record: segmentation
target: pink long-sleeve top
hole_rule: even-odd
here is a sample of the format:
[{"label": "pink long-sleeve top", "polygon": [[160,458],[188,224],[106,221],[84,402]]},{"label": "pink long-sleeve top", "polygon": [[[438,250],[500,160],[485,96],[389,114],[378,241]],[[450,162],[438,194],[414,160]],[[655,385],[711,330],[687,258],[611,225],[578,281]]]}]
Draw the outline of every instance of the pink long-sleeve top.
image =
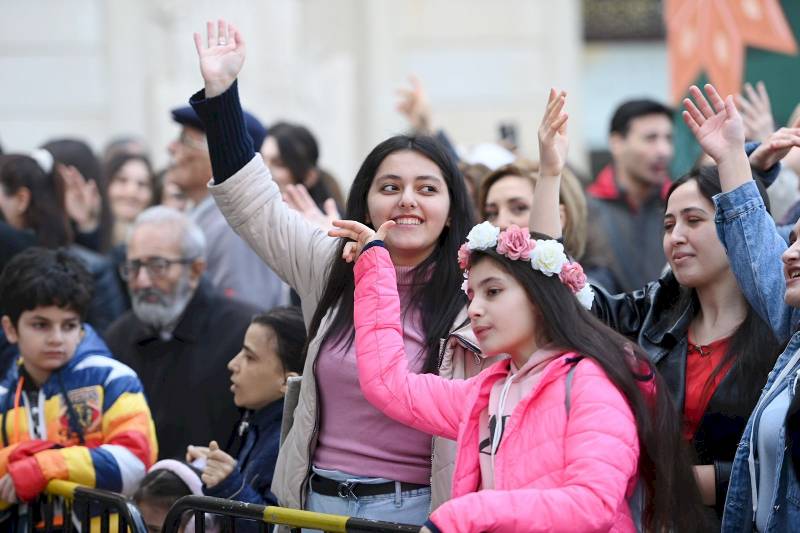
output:
[{"label": "pink long-sleeve top", "polygon": [[[360,388],[356,363],[355,343],[339,342],[332,334],[323,343],[318,356],[316,371],[321,410],[321,426],[313,462],[319,468],[337,470],[360,476],[375,477],[420,484],[429,484],[431,472],[431,436],[396,421],[385,415],[366,400]],[[413,283],[411,267],[396,267],[397,289],[404,312],[402,340],[410,372],[421,372],[426,357],[425,334],[422,326],[420,309],[410,304]]]}]

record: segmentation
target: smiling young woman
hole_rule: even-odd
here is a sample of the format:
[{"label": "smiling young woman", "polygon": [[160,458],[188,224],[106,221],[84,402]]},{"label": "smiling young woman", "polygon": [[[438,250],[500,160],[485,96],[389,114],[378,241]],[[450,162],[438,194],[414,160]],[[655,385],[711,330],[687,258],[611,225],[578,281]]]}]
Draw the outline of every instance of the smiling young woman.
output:
[{"label": "smiling young woman", "polygon": [[[778,233],[746,159],[738,148],[744,140],[744,126],[731,95],[724,100],[710,84],[705,86],[705,95],[695,86],[689,89],[693,100],[685,99],[683,118],[702,147],[718,164],[722,193],[714,198],[716,209],[716,228],[730,260],[731,268],[747,299],[759,315],[765,318],[777,338],[788,342],[775,364],[748,420],[733,462],[722,526],[723,531],[788,531],[796,529],[800,516],[797,496],[800,492],[800,403],[797,392],[800,369],[800,335],[797,331],[800,284],[795,277],[800,257],[800,245],[796,238],[799,227],[795,226],[793,243],[788,247]],[[800,145],[800,128],[781,128],[758,148],[770,165],[779,160],[794,147]]]},{"label": "smiling young woman", "polygon": [[[695,472],[705,505],[713,506],[717,527],[724,506],[731,466],[741,435],[779,350],[778,342],[769,327],[744,297],[715,229],[713,196],[722,192],[718,169],[711,167],[697,169],[675,181],[668,192],[664,217],[663,247],[670,269],[666,274],[637,291],[614,295],[595,285],[594,314],[618,332],[637,341],[648,353],[662,375],[682,416],[683,437],[691,443],[695,453]],[[537,222],[533,229],[560,236],[557,194],[553,191],[549,196],[535,195]],[[743,157],[747,158],[743,142],[739,147]]]},{"label": "smiling young woman", "polygon": [[[449,495],[448,467],[453,455],[432,453],[430,436],[389,419],[366,401],[358,385],[353,337],[354,290],[353,265],[343,260],[347,239],[332,238],[286,205],[275,182],[244,132],[236,82],[246,52],[240,35],[231,25],[209,23],[207,44],[195,37],[206,90],[192,97],[191,103],[205,123],[215,182],[211,192],[230,224],[300,296],[309,337],[303,383],[293,425],[279,454],[272,489],[282,505],[354,516],[422,524],[431,507],[431,482],[434,486],[434,504]],[[409,363],[416,372],[437,372],[442,361],[481,370],[484,361],[459,345],[440,353],[440,341],[466,320],[465,297],[459,289],[463,278],[453,259],[472,222],[471,203],[455,162],[434,138],[422,136],[394,136],[377,145],[364,160],[353,181],[345,210],[346,217],[376,227],[389,220],[396,224],[397,232],[386,242],[398,276],[404,308],[403,335],[409,349]],[[354,498],[340,497],[339,484],[351,481]]]}]

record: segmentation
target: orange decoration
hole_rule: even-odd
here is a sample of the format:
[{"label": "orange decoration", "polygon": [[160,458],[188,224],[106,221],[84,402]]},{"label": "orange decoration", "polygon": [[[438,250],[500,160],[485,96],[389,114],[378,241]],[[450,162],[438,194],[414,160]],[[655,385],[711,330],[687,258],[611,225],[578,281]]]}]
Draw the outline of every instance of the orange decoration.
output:
[{"label": "orange decoration", "polygon": [[790,55],[798,54],[798,47],[791,28],[784,15],[780,0],[665,0],[664,15],[666,23],[672,99],[677,103],[686,93],[687,89],[703,70],[722,95],[738,93],[741,89],[747,45]]}]

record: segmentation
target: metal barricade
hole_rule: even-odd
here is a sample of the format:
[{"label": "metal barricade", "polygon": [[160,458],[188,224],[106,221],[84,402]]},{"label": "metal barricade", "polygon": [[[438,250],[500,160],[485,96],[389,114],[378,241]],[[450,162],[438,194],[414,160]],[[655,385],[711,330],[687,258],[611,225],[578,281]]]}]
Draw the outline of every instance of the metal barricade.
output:
[{"label": "metal barricade", "polygon": [[122,495],[108,491],[89,488],[67,481],[56,480],[50,482],[39,500],[31,504],[37,512],[30,515],[36,518],[28,521],[28,532],[59,532],[70,533],[74,532],[129,533],[147,533],[147,529],[137,508]]},{"label": "metal barricade", "polygon": [[336,533],[417,533],[421,526],[394,523],[344,516],[326,514],[280,507],[251,504],[219,498],[195,496],[187,496],[178,500],[168,512],[163,528],[163,533],[178,533],[182,524],[185,513],[190,513],[194,519],[195,533],[205,533],[205,515],[214,515],[220,517],[219,529],[223,532],[235,533],[237,519],[248,521],[261,532],[268,533],[273,525],[286,526],[297,532],[302,527]]}]

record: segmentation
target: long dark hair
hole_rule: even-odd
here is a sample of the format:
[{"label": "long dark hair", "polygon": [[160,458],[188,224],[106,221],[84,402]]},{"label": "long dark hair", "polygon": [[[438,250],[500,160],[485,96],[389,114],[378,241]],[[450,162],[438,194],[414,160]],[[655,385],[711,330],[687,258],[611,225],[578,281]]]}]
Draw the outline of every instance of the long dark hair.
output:
[{"label": "long dark hair", "polygon": [[30,192],[30,200],[23,217],[25,228],[34,231],[38,245],[48,248],[54,248],[67,245],[72,242],[72,233],[68,218],[64,209],[64,195],[63,184],[56,172],[46,173],[33,158],[18,154],[0,155],[0,186],[8,196],[14,194],[25,186]]},{"label": "long dark hair", "polygon": [[[425,332],[427,351],[424,372],[436,372],[438,368],[439,339],[446,337],[457,315],[466,303],[466,298],[459,288],[463,278],[456,261],[457,251],[474,221],[471,202],[456,163],[438,141],[428,136],[398,135],[385,140],[372,150],[362,164],[351,187],[347,203],[345,218],[368,224],[367,195],[378,168],[387,156],[400,151],[413,151],[425,157],[438,166],[446,183],[450,200],[449,225],[444,228],[433,252],[414,269],[412,299],[420,304]],[[327,282],[309,327],[309,342],[317,335],[322,318],[333,309],[337,309],[328,330],[335,340],[352,343],[354,336],[353,322],[354,292],[353,264],[344,262],[340,257],[347,241],[343,239],[331,260]]]},{"label": "long dark hair", "polygon": [[318,145],[316,139],[308,129],[301,125],[284,122],[278,122],[270,126],[267,136],[275,139],[281,159],[290,172],[295,183],[300,184],[304,182],[308,173],[316,168],[319,155]]},{"label": "long dark hair", "polygon": [[105,164],[104,169],[104,179],[108,186],[110,186],[118,173],[129,161],[140,161],[145,165],[148,175],[152,198],[150,205],[152,206],[160,204],[162,184],[155,173],[149,158],[143,154],[125,152],[121,152],[111,156]]},{"label": "long dark hair", "polygon": [[52,140],[44,144],[42,148],[50,152],[56,163],[73,166],[80,172],[86,181],[93,181],[97,184],[97,188],[101,199],[101,209],[98,228],[99,236],[99,244],[96,251],[104,253],[111,248],[112,216],[107,196],[107,183],[99,160],[86,142],[76,139],[65,138]]},{"label": "long dark hair", "polygon": [[[747,414],[752,410],[780,351],[781,346],[770,328],[759,316],[745,299],[747,312],[745,318],[731,336],[725,355],[709,376],[705,388],[710,387],[716,377],[730,365],[729,371],[738,387],[737,401],[739,414]],[[669,189],[666,198],[667,203],[671,195],[677,188],[691,181],[696,183],[702,196],[713,204],[713,197],[722,192],[717,166],[701,166],[676,180]],[[690,305],[695,316],[700,310],[695,289],[682,287],[677,306],[673,306],[675,313],[681,313]],[[760,180],[755,181],[767,209],[769,210],[769,201],[766,190]]]},{"label": "long dark hair", "polygon": [[305,358],[304,348],[307,338],[302,313],[298,307],[283,306],[274,308],[264,313],[256,315],[251,322],[271,329],[276,338],[278,356],[285,371],[301,374],[304,366]]},{"label": "long dark hair", "polygon": [[[688,447],[681,437],[680,418],[673,403],[667,386],[642,348],[607,326],[583,307],[569,289],[555,276],[549,277],[533,269],[527,261],[512,261],[491,249],[473,251],[469,261],[472,266],[483,260],[492,260],[511,275],[525,290],[530,301],[541,313],[541,323],[538,328],[542,337],[557,346],[591,359],[601,367],[609,379],[625,397],[635,417],[640,448],[638,472],[646,494],[643,522],[647,531],[703,531],[703,508],[691,468]],[[652,395],[646,394],[641,386],[650,381],[655,385]],[[533,233],[534,238],[551,238],[544,235]]]},{"label": "long dark hair", "polygon": [[321,187],[309,187],[309,193],[320,208],[327,197],[332,197],[340,209],[343,205],[343,198],[338,183],[329,173],[318,166],[319,150],[317,140],[309,129],[302,125],[285,122],[278,122],[270,126],[267,137],[274,138],[283,163],[289,171],[295,184],[304,184],[309,172],[316,171]]}]

